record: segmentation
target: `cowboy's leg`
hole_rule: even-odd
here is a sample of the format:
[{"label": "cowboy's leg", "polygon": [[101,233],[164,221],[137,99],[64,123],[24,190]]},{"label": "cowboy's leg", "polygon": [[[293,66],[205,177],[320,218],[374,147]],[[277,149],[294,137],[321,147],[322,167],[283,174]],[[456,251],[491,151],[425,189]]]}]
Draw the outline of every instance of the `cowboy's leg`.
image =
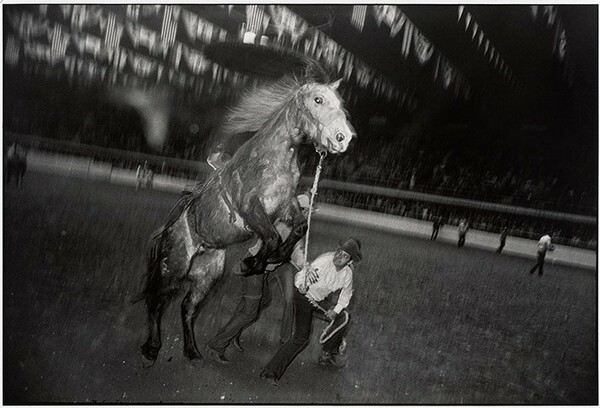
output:
[{"label": "cowboy's leg", "polygon": [[343,310],[336,318],[334,325],[334,327],[338,327],[340,325],[344,324],[341,329],[334,334],[328,341],[323,344],[323,350],[330,353],[334,354],[338,354],[339,347],[349,328],[350,320],[350,314],[348,314],[348,320],[345,324],[344,323],[346,320],[346,315]]},{"label": "cowboy's leg", "polygon": [[262,294],[264,279],[263,274],[246,276],[242,278],[243,292],[243,296],[236,310],[233,315],[224,327],[220,329],[218,333],[213,338],[209,343],[210,347],[222,354],[230,343],[231,339],[238,335],[244,328],[255,320],[258,314],[260,301]]},{"label": "cowboy's leg", "polygon": [[284,344],[266,366],[264,371],[276,379],[280,379],[286,369],[298,353],[302,351],[308,344],[310,337],[312,322],[312,317],[313,307],[305,296],[294,290],[294,304],[295,330],[291,340]]},{"label": "cowboy's leg", "polygon": [[539,262],[539,275],[543,275],[543,269],[545,258],[545,253],[541,253],[543,254],[538,255],[539,259],[538,264]]},{"label": "cowboy's leg", "polygon": [[294,277],[296,269],[292,264],[288,262],[279,267],[274,273],[280,290],[282,295],[282,299],[284,303],[280,336],[280,341],[283,343],[288,342],[293,333],[294,313]]}]

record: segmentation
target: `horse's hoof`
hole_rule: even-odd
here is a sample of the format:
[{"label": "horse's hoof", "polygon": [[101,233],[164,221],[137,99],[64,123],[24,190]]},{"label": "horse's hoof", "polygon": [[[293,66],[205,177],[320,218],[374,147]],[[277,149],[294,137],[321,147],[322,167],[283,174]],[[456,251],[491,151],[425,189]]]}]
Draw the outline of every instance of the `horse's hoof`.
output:
[{"label": "horse's hoof", "polygon": [[140,359],[140,363],[142,368],[147,369],[153,367],[156,361],[156,359],[152,360],[148,359],[145,355],[142,355]]},{"label": "horse's hoof", "polygon": [[185,358],[186,356],[188,360],[192,362],[200,362],[202,359],[203,358],[201,354],[197,351],[196,350],[190,351],[185,350],[184,352]]},{"label": "horse's hoof", "polygon": [[156,361],[160,348],[150,346],[146,344],[144,344],[141,348],[142,354],[145,359],[153,363],[152,364]]}]

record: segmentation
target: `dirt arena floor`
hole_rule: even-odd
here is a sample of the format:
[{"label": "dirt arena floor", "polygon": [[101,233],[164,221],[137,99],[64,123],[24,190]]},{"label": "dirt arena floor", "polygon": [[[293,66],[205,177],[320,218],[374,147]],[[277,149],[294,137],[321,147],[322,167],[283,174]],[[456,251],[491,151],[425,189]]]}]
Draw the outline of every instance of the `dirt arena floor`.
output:
[{"label": "dirt arena floor", "polygon": [[[224,367],[208,361],[193,365],[183,357],[179,297],[172,303],[163,320],[163,347],[154,366],[145,369],[139,349],[146,336],[144,304],[129,302],[142,288],[147,240],[152,230],[162,224],[177,195],[28,172],[23,189],[5,185],[3,196],[3,398],[4,404],[67,403],[148,403],[247,404],[251,403],[376,404],[598,404],[597,351],[597,275],[590,271],[548,264],[543,278],[527,274],[532,261],[469,248],[469,242],[460,250],[453,245],[318,221],[311,227],[310,258],[335,247],[337,240],[351,235],[361,238],[365,260],[355,272],[355,295],[351,309],[354,324],[348,335],[348,366],[341,372],[326,371],[316,364],[319,349],[316,339],[325,323],[315,319],[312,344],[294,360],[276,388],[258,379],[262,368],[277,349],[281,304],[276,291],[271,305],[241,339],[246,352],[226,351],[232,363]],[[246,247],[238,245],[229,248],[226,275],[207,298],[196,324],[197,341],[202,345],[228,320],[240,296],[240,278],[231,272]]]}]

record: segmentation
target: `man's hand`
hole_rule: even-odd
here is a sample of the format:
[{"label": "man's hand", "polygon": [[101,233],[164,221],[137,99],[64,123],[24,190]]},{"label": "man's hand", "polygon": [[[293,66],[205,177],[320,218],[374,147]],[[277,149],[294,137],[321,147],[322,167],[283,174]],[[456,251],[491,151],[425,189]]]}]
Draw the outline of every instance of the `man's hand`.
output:
[{"label": "man's hand", "polygon": [[306,269],[306,273],[307,279],[310,284],[313,284],[317,282],[319,278],[318,271],[318,269],[314,269],[311,265],[308,265]]},{"label": "man's hand", "polygon": [[303,284],[300,284],[299,288],[298,286],[298,290],[302,295],[306,294],[308,289],[307,285]]},{"label": "man's hand", "polygon": [[337,313],[332,309],[325,312],[325,316],[331,320],[335,320],[336,316],[337,318]]}]

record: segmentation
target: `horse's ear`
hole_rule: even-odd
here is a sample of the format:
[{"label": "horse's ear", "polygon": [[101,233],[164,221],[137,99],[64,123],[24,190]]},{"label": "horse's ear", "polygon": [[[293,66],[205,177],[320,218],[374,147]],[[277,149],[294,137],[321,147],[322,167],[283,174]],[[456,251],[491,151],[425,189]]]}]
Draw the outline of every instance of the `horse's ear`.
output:
[{"label": "horse's ear", "polygon": [[339,78],[339,79],[333,82],[330,86],[332,90],[337,90],[340,84],[341,84],[342,78]]}]

